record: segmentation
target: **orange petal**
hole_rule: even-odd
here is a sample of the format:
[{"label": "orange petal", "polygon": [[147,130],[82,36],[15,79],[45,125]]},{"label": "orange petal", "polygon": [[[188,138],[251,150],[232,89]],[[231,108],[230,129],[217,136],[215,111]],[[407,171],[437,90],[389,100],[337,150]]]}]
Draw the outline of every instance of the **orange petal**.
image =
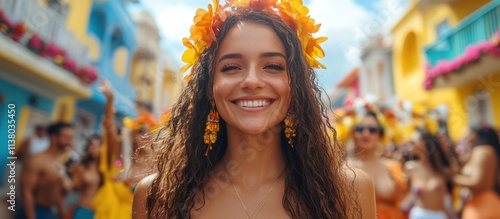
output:
[{"label": "orange petal", "polygon": [[325,42],[328,38],[326,37],[320,37],[316,38],[316,42],[319,43],[317,44]]},{"label": "orange petal", "polygon": [[184,80],[186,83],[190,81],[189,80],[193,77],[193,73],[191,72],[187,74],[186,74],[183,79],[184,79]]},{"label": "orange petal", "polygon": [[181,72],[183,72],[183,73],[187,71],[192,65],[193,64],[189,64],[185,65],[185,66],[181,68]]},{"label": "orange petal", "polygon": [[184,37],[182,40],[183,45],[189,48],[194,48],[194,45],[190,42],[188,38]]}]

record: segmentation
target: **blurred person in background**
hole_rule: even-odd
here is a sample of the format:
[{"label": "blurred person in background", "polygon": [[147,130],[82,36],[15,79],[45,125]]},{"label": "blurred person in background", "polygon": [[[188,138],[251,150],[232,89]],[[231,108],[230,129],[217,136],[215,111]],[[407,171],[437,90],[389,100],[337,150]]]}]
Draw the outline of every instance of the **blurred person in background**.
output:
[{"label": "blurred person in background", "polygon": [[[102,79],[100,90],[106,97],[105,114],[103,118],[103,122],[104,132],[102,140],[102,146],[90,148],[89,155],[92,159],[93,165],[97,164],[99,173],[99,178],[97,178],[95,166],[88,168],[86,173],[93,176],[86,179],[81,179],[83,186],[82,191],[88,192],[83,198],[81,203],[90,208],[82,209],[81,214],[76,211],[78,207],[76,209],[73,218],[86,218],[103,219],[126,218],[131,218],[132,204],[133,193],[130,190],[120,178],[123,168],[122,162],[119,158],[121,151],[121,142],[115,121],[114,102],[114,97],[111,86],[108,81]],[[78,186],[78,177],[76,181]],[[84,181],[88,182],[86,185]]]},{"label": "blurred person in background", "polygon": [[405,217],[399,207],[399,203],[402,199],[406,191],[406,183],[404,182],[402,168],[400,162],[382,158],[376,153],[378,145],[380,144],[384,135],[384,129],[377,117],[376,113],[372,111],[368,111],[354,129],[355,156],[350,160],[350,164],[355,167],[362,169],[372,177],[375,187],[377,210],[377,214],[380,219],[400,219]]},{"label": "blurred person in background", "polygon": [[461,164],[458,158],[458,153],[457,155],[455,144],[448,134],[447,133],[442,131],[438,131],[435,136],[439,142],[444,153],[450,163],[450,170],[454,172],[458,172],[461,168]]},{"label": "blurred person in background", "polygon": [[450,163],[442,147],[438,138],[423,129],[418,129],[413,135],[410,142],[411,155],[413,159],[405,164],[405,169],[409,177],[409,183],[411,190],[406,199],[412,207],[410,212],[409,219],[440,219],[455,218],[452,206],[450,194],[452,187],[448,179],[450,175]]},{"label": "blurred person in background", "polygon": [[139,114],[135,119],[128,118],[124,119],[124,126],[123,143],[122,145],[123,151],[122,155],[125,162],[124,175],[125,182],[130,188],[133,193],[137,184],[141,179],[148,175],[152,164],[151,160],[153,147],[150,143],[152,138],[157,137],[158,124],[152,113],[152,108],[150,104],[145,102],[141,102],[138,104]]},{"label": "blurred person in background", "polygon": [[19,150],[18,158],[23,161],[27,159],[29,157],[44,151],[49,148],[49,139],[47,135],[46,134],[46,129],[43,125],[39,124],[34,127],[34,134],[30,137],[24,140],[20,147],[20,152]]},{"label": "blurred person in background", "polygon": [[[64,162],[63,155],[67,147],[72,144],[73,134],[73,129],[71,125],[67,123],[56,123],[49,126],[48,133],[50,140],[50,145],[48,149],[43,152],[32,156],[27,159],[23,167],[21,174],[21,190],[22,200],[24,204],[23,208],[18,211],[16,218],[21,219],[48,219],[63,218],[64,212],[64,198],[65,194],[70,188],[71,184],[70,180],[67,176],[64,167]],[[53,212],[52,207],[56,207],[57,213]]]},{"label": "blurred person in background", "polygon": [[472,147],[471,154],[467,162],[462,169],[461,174],[458,174],[453,177],[453,182],[469,189],[471,193],[470,199],[466,202],[462,212],[462,219],[493,219],[500,218],[500,198],[498,193],[499,183],[499,168],[500,144],[498,136],[494,128],[487,125],[470,127],[465,138],[465,143]]},{"label": "blurred person in background", "polygon": [[126,173],[126,184],[130,187],[132,192],[134,192],[136,187],[137,183],[149,174],[150,169],[152,166],[151,158],[152,156],[152,146],[146,142],[151,141],[152,137],[156,137],[152,134],[150,134],[151,130],[145,127],[141,127],[138,131],[132,131],[132,145],[131,164],[130,168]]},{"label": "blurred person in background", "polygon": [[92,219],[94,215],[92,204],[95,195],[103,182],[102,172],[99,169],[99,163],[101,147],[101,137],[98,135],[94,135],[89,137],[84,151],[85,153],[80,162],[75,168],[71,175],[72,175],[73,187],[76,191],[80,193],[80,197],[75,206],[70,209],[66,218],[69,219]]}]

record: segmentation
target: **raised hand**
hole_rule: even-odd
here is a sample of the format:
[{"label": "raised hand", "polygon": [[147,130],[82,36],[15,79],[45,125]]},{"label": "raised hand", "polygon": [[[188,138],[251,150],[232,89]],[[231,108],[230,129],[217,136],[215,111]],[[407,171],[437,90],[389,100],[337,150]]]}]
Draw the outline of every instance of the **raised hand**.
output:
[{"label": "raised hand", "polygon": [[108,98],[114,97],[113,96],[113,94],[111,86],[109,83],[106,79],[103,79],[100,81],[101,85],[98,90],[102,93]]}]

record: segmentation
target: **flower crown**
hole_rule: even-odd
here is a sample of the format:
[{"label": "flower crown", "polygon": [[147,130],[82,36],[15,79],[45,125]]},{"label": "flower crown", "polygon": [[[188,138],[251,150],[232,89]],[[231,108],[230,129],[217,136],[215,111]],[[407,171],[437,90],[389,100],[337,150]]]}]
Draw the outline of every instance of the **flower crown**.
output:
[{"label": "flower crown", "polygon": [[[327,40],[326,36],[316,38],[311,35],[317,32],[321,25],[315,24],[315,20],[308,15],[309,9],[303,5],[302,0],[226,0],[226,4],[221,5],[218,0],[214,0],[212,5],[208,4],[208,10],[198,9],[194,18],[194,23],[190,30],[191,36],[188,38],[183,38],[183,43],[187,48],[182,57],[182,61],[187,64],[180,70],[185,73],[189,68],[195,65],[201,55],[215,40],[227,17],[233,11],[243,8],[262,10],[272,14],[276,14],[286,23],[296,31],[308,63],[313,68],[319,68],[326,69],[326,67],[315,58],[324,58],[324,52],[319,44]],[[192,72],[184,78],[189,81]]]}]

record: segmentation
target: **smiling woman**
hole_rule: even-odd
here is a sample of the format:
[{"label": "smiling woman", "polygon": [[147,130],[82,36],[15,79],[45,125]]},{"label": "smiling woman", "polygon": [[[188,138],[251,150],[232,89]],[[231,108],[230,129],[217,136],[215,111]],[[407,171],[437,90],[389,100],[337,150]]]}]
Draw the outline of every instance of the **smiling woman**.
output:
[{"label": "smiling woman", "polygon": [[177,104],[173,107],[171,118],[164,128],[167,134],[159,139],[155,160],[155,173],[138,184],[134,199],[134,218],[334,218],[375,219],[374,189],[370,178],[363,172],[346,167],[343,148],[328,136],[328,130],[335,132],[329,123],[325,107],[321,102],[321,94],[313,67],[323,67],[316,59],[324,54],[318,44],[325,39],[311,36],[319,27],[308,16],[300,1],[253,0],[245,1],[232,1],[223,5],[209,5],[209,11],[199,10],[195,19],[197,23],[191,30],[192,36],[183,40],[188,49],[183,58],[192,69],[187,86]]}]

